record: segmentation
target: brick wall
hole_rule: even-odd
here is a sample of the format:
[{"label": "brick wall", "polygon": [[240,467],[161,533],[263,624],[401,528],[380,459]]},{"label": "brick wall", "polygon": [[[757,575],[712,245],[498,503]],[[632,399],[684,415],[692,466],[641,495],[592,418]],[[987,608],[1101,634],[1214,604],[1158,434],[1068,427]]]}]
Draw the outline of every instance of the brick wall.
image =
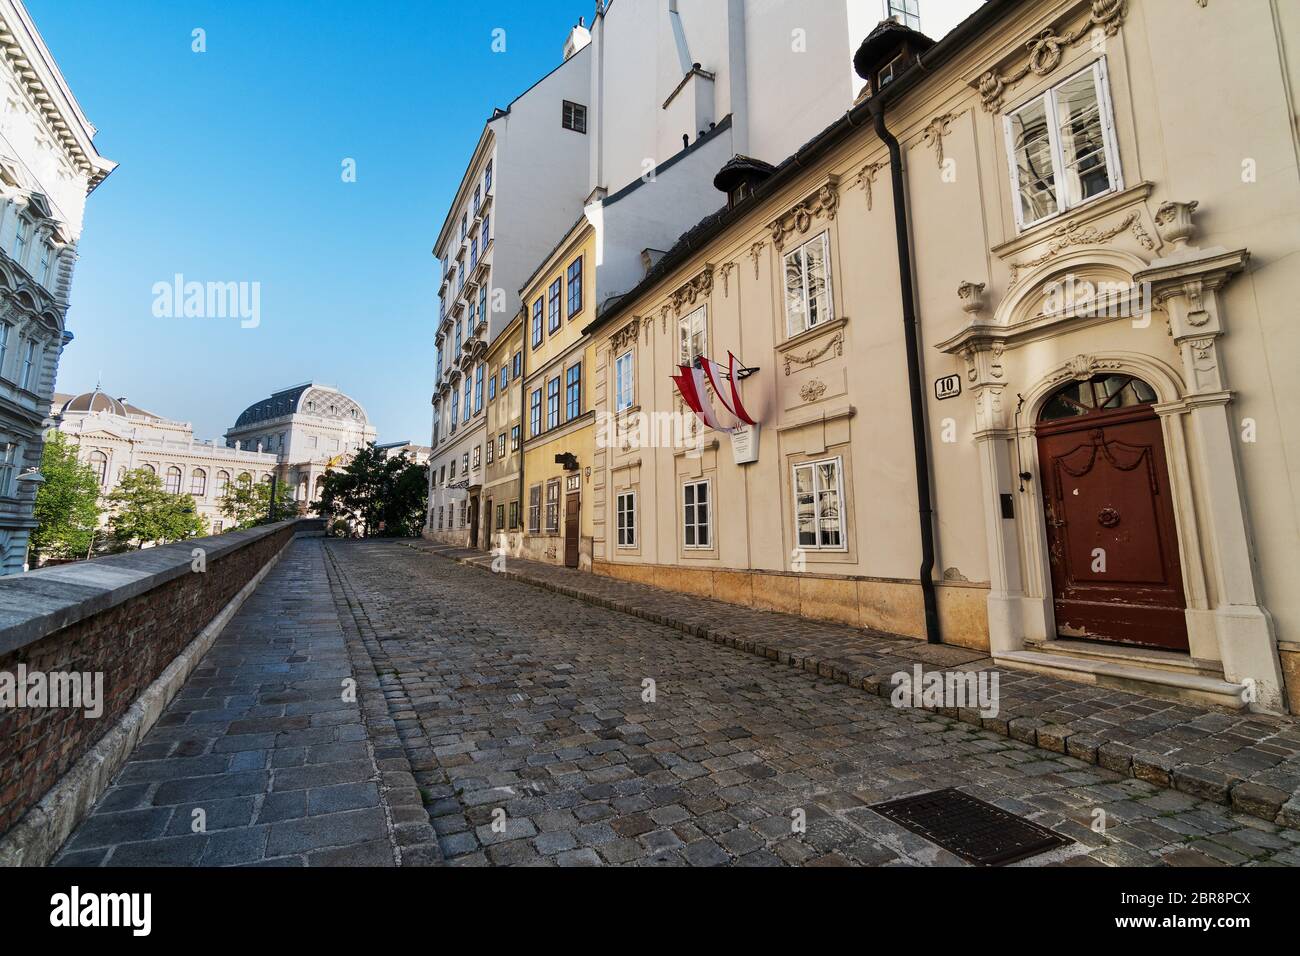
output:
[{"label": "brick wall", "polygon": [[[0,707],[0,835],[4,834],[84,753],[114,726],[140,694],[240,591],[308,522],[288,522],[239,534],[247,538],[234,549],[212,546],[205,573],[189,571],[191,549],[206,542],[189,542],[78,565],[100,575],[118,570],[129,573],[146,561],[161,572],[158,585],[55,630],[0,657],[0,673],[16,674],[21,663],[31,672],[103,672],[103,714],[97,718],[87,717],[82,709]],[[51,572],[37,572],[6,579],[0,603],[12,605],[26,587],[49,593],[63,587],[75,596],[78,585],[49,575],[74,573],[74,567],[66,566]]]}]

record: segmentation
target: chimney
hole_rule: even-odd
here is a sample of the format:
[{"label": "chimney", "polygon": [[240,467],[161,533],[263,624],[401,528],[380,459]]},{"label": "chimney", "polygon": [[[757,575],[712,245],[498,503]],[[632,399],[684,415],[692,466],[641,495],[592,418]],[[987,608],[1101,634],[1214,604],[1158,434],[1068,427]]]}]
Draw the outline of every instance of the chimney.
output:
[{"label": "chimney", "polygon": [[573,27],[564,45],[564,61],[568,59],[591,43],[591,33],[585,26],[585,17],[580,17],[578,24]]}]

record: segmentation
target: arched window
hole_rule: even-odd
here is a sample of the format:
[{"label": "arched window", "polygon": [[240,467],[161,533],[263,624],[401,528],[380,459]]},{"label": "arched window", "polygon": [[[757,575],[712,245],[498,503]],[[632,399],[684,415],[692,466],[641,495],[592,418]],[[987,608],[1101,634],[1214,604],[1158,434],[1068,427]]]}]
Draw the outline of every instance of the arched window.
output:
[{"label": "arched window", "polygon": [[252,476],[247,472],[239,474],[238,481],[239,486],[245,489],[251,488],[252,484]]},{"label": "arched window", "polygon": [[172,466],[167,469],[165,476],[165,489],[168,494],[179,494],[181,489],[182,475],[181,468]]},{"label": "arched window", "polygon": [[207,477],[206,472],[196,467],[192,472],[190,494],[195,497],[202,497],[206,494]]},{"label": "arched window", "polygon": [[150,474],[155,475],[157,474],[157,470],[153,465],[148,463],[144,463],[141,467],[144,471]]},{"label": "arched window", "polygon": [[1039,416],[1039,421],[1053,421],[1113,411],[1119,409],[1154,404],[1157,399],[1155,392],[1145,382],[1124,374],[1103,374],[1084,381],[1074,381],[1053,394],[1044,406]]},{"label": "arched window", "polygon": [[230,481],[230,474],[223,470],[218,472],[216,477],[215,492],[218,498],[226,496]]},{"label": "arched window", "polygon": [[312,500],[314,501],[319,500],[323,492],[325,481],[324,475],[316,477]]},{"label": "arched window", "polygon": [[106,484],[108,461],[106,454],[100,451],[93,451],[89,457],[89,465],[94,472],[96,476],[98,484],[102,487]]}]

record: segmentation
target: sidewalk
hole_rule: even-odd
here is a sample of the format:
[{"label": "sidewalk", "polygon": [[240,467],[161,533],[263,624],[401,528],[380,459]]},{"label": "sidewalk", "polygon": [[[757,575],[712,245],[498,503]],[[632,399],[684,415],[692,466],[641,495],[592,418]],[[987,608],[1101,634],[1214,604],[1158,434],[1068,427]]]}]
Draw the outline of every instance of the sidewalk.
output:
[{"label": "sidewalk", "polygon": [[[1300,724],[1286,717],[1229,712],[1057,679],[1028,672],[999,668],[1000,713],[984,719],[972,708],[927,708],[1011,738],[1229,807],[1236,812],[1291,828],[1300,827]],[[890,637],[855,628],[749,608],[523,559],[509,558],[503,576],[670,627],[888,698],[893,689],[890,676],[920,664],[924,671],[993,669],[993,661],[978,651]],[[491,572],[492,555],[408,540],[408,547]]]}]

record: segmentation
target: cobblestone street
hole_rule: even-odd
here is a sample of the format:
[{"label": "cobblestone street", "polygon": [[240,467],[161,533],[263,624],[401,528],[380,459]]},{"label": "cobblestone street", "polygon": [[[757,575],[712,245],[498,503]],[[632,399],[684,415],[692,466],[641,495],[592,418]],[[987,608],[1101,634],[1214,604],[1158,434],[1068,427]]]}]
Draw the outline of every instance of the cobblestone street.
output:
[{"label": "cobblestone street", "polygon": [[[1028,865],[1300,864],[1300,832],[930,712],[894,709],[885,698],[633,616],[445,560],[400,543],[301,540],[293,544],[227,629],[58,858],[58,864],[465,865],[963,865],[962,861],[873,812],[867,804],[952,786],[1055,829],[1076,843],[1024,862]],[[341,699],[340,688],[353,675],[360,700]],[[206,814],[205,832],[192,831],[197,808]],[[1091,829],[1099,809],[1105,813],[1105,833]],[[794,832],[798,810],[807,832]],[[655,701],[642,701],[651,680]]]}]

